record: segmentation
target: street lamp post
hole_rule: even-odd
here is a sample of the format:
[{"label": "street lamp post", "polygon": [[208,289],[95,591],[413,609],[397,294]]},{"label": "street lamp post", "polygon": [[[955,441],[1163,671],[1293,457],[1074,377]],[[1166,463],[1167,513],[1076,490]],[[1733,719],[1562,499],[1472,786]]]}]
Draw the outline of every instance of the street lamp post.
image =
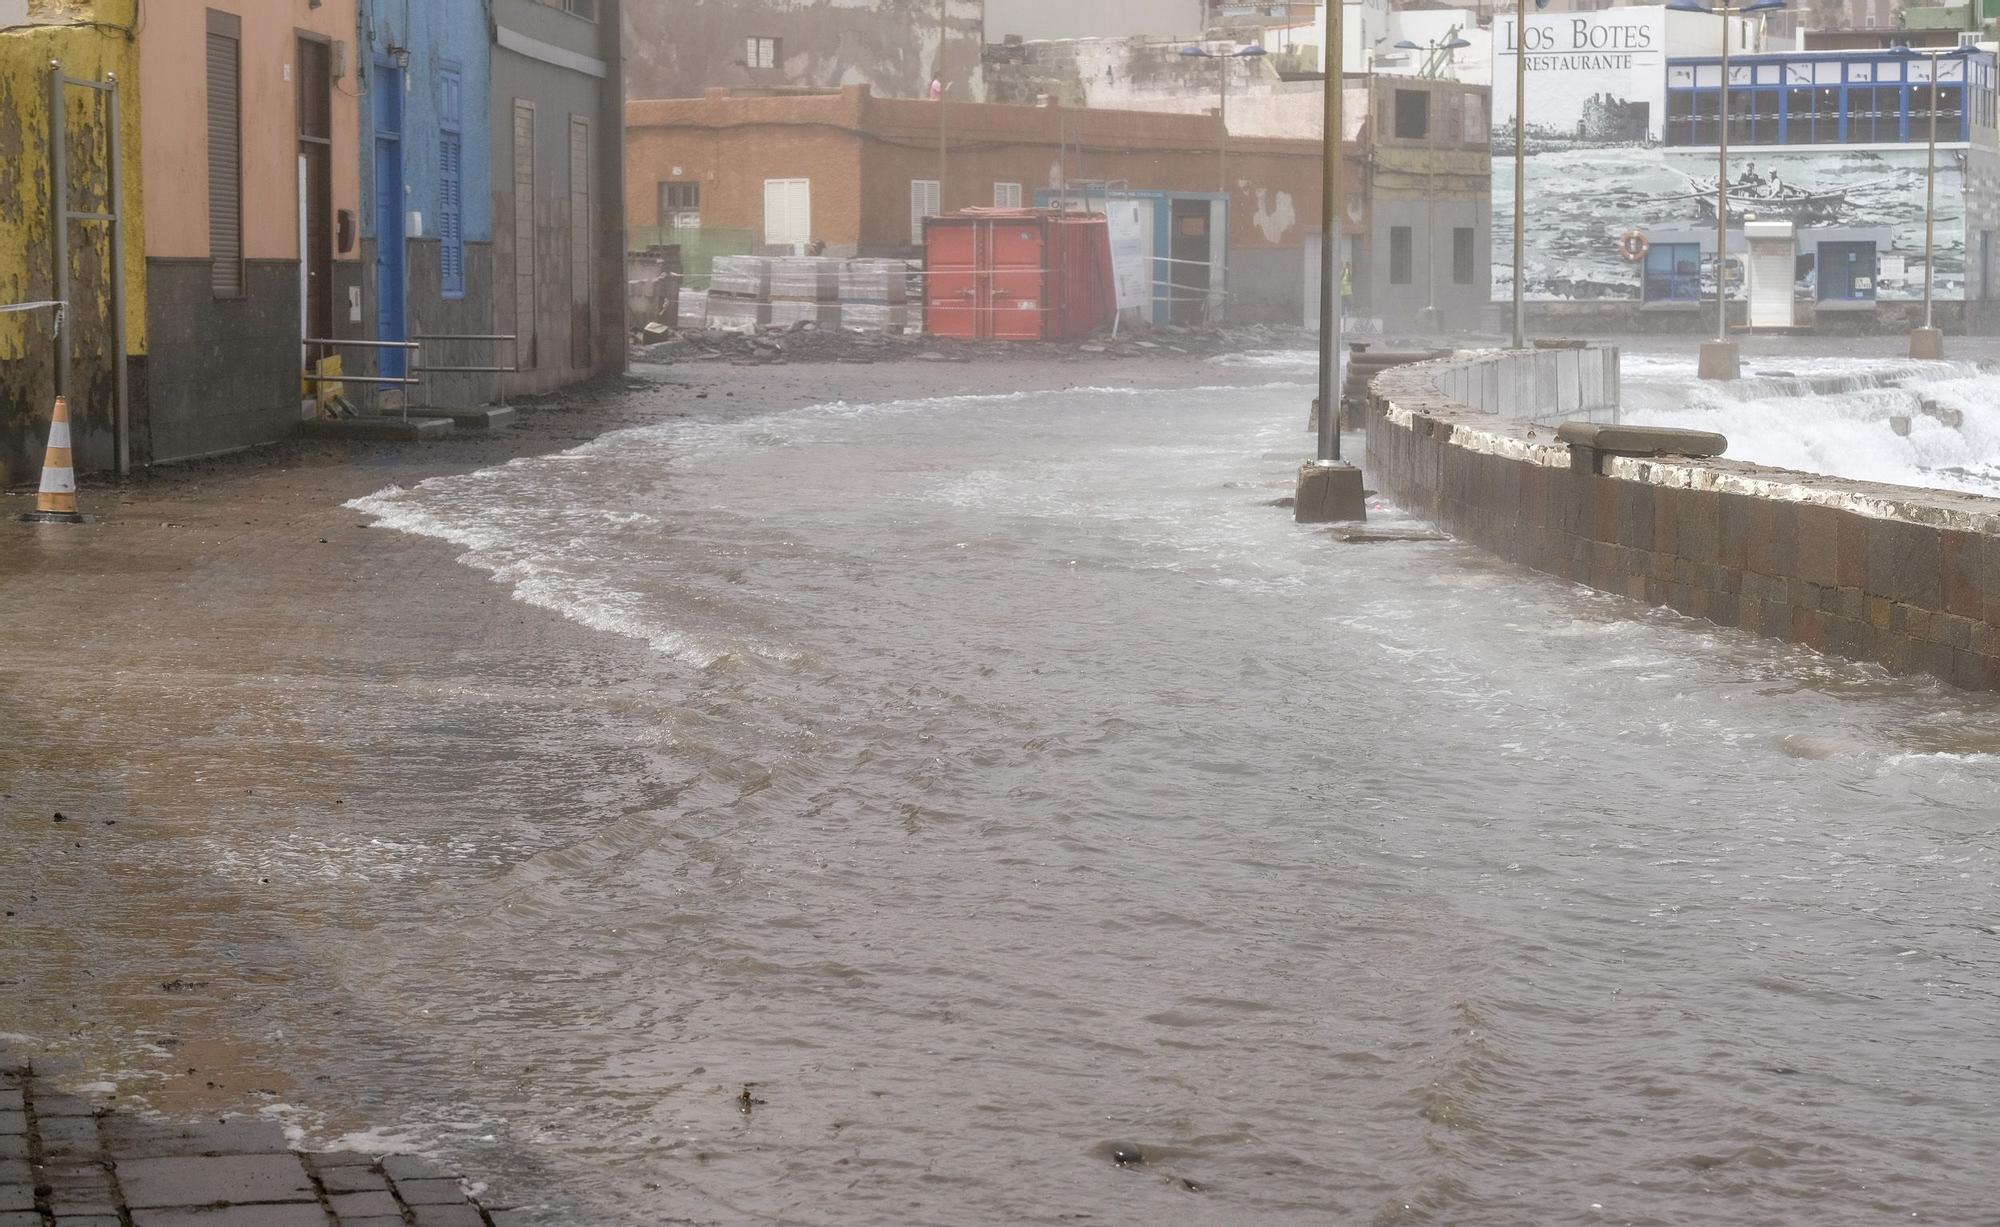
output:
[{"label": "street lamp post", "polygon": [[1343,267],[1338,230],[1344,199],[1342,97],[1343,60],[1342,4],[1335,2],[1325,6],[1326,35],[1321,50],[1323,66],[1321,248],[1318,312],[1317,458],[1299,469],[1295,490],[1294,516],[1296,524],[1365,520],[1366,513],[1361,471],[1341,461],[1338,430],[1340,412],[1338,358],[1341,328],[1339,286]]},{"label": "street lamp post", "polygon": [[[1524,316],[1525,180],[1525,139],[1526,107],[1525,90],[1527,55],[1527,0],[1516,0],[1514,125],[1515,129],[1513,180],[1513,195],[1512,344],[1515,349],[1526,348]],[[1536,9],[1545,8],[1550,0],[1535,0]]]},{"label": "street lamp post", "polygon": [[1260,45],[1239,46],[1230,51],[1218,53],[1199,46],[1188,46],[1181,49],[1180,54],[1185,57],[1219,60],[1219,118],[1221,126],[1218,154],[1218,193],[1228,195],[1226,163],[1228,137],[1227,128],[1227,98],[1229,79],[1229,60],[1261,57],[1267,54],[1267,49]]},{"label": "street lamp post", "polygon": [[[1437,126],[1437,111],[1434,92],[1428,95],[1425,137],[1425,148],[1427,285],[1426,290],[1427,302],[1424,311],[1426,326],[1433,332],[1438,331],[1438,314],[1436,302],[1435,257],[1437,248],[1435,223],[1435,133]],[[1470,42],[1461,37],[1447,41],[1437,40],[1421,43],[1405,39],[1394,44],[1399,49],[1425,52],[1428,58],[1422,76],[1434,78],[1438,75],[1431,65],[1441,51],[1447,54],[1443,62],[1448,63],[1450,51],[1471,46]]]},{"label": "street lamp post", "polygon": [[1707,13],[1721,18],[1721,53],[1718,110],[1718,173],[1716,189],[1717,232],[1716,251],[1717,334],[1713,341],[1702,344],[1697,374],[1703,379],[1730,380],[1740,375],[1740,355],[1737,345],[1729,339],[1725,277],[1728,212],[1728,187],[1729,65],[1731,34],[1729,18],[1783,8],[1788,0],[1751,0],[1747,3],[1705,5],[1696,0],[1672,0],[1666,7],[1673,11]]},{"label": "street lamp post", "polygon": [[1941,330],[1935,327],[1933,309],[1934,287],[1934,236],[1939,69],[1941,60],[1964,58],[1969,52],[1963,47],[1920,51],[1906,44],[1898,44],[1895,49],[1898,54],[1911,59],[1922,58],[1928,60],[1928,92],[1929,112],[1926,179],[1924,317],[1923,326],[1911,332],[1909,354],[1914,359],[1942,360],[1945,356]]}]

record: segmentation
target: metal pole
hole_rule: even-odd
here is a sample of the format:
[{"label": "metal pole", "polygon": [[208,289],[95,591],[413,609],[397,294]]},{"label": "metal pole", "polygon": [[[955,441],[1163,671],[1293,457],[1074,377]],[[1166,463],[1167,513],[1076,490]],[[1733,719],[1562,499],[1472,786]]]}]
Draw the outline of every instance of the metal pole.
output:
[{"label": "metal pole", "polygon": [[1513,348],[1525,349],[1524,309],[1525,177],[1526,69],[1526,21],[1528,0],[1517,0],[1515,42],[1515,122],[1513,232]]},{"label": "metal pole", "polygon": [[947,148],[946,97],[948,86],[946,78],[946,36],[947,0],[939,0],[938,13],[939,45],[937,59],[939,121],[938,136],[938,177],[939,195],[938,210],[941,215],[945,212],[945,186],[947,166]]},{"label": "metal pole", "polygon": [[1435,133],[1437,114],[1437,91],[1432,87],[1428,96],[1426,134],[1426,182],[1427,294],[1426,316],[1428,325],[1433,331],[1437,331],[1437,310],[1435,302],[1435,258],[1436,250],[1435,219]]},{"label": "metal pole", "polygon": [[1718,342],[1726,342],[1728,338],[1725,275],[1726,261],[1727,203],[1727,156],[1728,152],[1730,15],[1734,10],[1727,6],[1719,6],[1716,11],[1722,24],[1722,41],[1718,144],[1717,223],[1716,259]]},{"label": "metal pole", "polygon": [[[68,170],[64,75],[59,61],[51,60],[49,66],[49,84],[52,217],[52,247],[55,299],[67,305],[70,300],[70,276],[68,250],[69,174]],[[59,309],[69,316],[57,338],[56,395],[67,396],[71,393],[71,335],[75,313],[66,305]]]},{"label": "metal pole", "polygon": [[123,209],[121,111],[116,74],[106,74],[110,88],[107,92],[109,151],[109,251],[112,304],[116,409],[115,424],[117,470],[120,477],[129,477],[131,468],[131,435],[127,346],[125,248]]},{"label": "metal pole", "polygon": [[1219,98],[1219,111],[1220,131],[1218,149],[1218,193],[1226,196],[1228,192],[1226,167],[1228,135],[1227,124],[1227,96],[1229,80],[1230,62],[1229,57],[1217,57],[1220,75]]},{"label": "metal pole", "polygon": [[1939,52],[1929,54],[1930,75],[1929,86],[1930,115],[1927,157],[1925,262],[1926,268],[1924,291],[1924,329],[1933,329],[1933,292],[1934,270],[1933,257],[1938,91]]},{"label": "metal pole", "polygon": [[1323,174],[1321,218],[1322,242],[1319,305],[1318,429],[1316,458],[1323,463],[1340,460],[1338,425],[1340,410],[1337,364],[1341,329],[1339,285],[1344,265],[1339,234],[1344,156],[1342,135],[1342,5],[1339,0],[1330,0],[1326,7],[1327,33],[1323,49]]}]

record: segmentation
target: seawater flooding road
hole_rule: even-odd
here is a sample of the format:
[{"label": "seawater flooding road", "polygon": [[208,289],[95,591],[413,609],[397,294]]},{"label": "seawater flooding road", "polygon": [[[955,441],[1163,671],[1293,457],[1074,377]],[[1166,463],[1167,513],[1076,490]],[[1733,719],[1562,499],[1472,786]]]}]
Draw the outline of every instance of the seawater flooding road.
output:
[{"label": "seawater flooding road", "polygon": [[[1989,1155],[2000,1124],[1999,703],[1658,614],[1502,565],[1455,543],[1344,547],[1273,509],[1305,447],[1299,385],[1139,391],[1111,388],[822,406],[743,421],[678,421],[360,501],[381,543],[441,537],[509,594],[582,625],[613,668],[478,647],[384,687],[337,676],[230,682],[239,715],[174,765],[264,787],[242,752],[271,720],[348,728],[341,806],[298,801],[317,767],[268,786],[313,821],[260,833],[253,821],[149,850],[165,900],[78,922],[107,962],[176,908],[202,919],[178,940],[307,1005],[269,1008],[244,1030],[323,1077],[283,1096],[339,1120],[366,1119],[588,1206],[563,1221],[862,1223],[1965,1223],[1991,1221],[2000,1189]],[[250,875],[323,897],[258,904]],[[53,1030],[69,1011],[47,1006],[20,1028]],[[1123,1141],[1148,1161],[1114,1166]]]}]

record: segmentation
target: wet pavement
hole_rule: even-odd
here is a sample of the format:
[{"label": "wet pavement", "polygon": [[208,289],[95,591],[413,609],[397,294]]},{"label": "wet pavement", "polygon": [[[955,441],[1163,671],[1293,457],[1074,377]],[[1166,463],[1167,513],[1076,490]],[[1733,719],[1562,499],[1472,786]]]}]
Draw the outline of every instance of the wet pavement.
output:
[{"label": "wet pavement", "polygon": [[67,537],[0,525],[0,690],[16,723],[0,754],[3,1031],[174,1120],[244,1112],[294,1128],[312,1149],[423,1152],[555,1222],[1877,1223],[1978,1221],[2000,1197],[1984,1155],[2000,1122],[1995,822],[2000,713],[1994,702],[1695,623],[1529,575],[1447,540],[1346,547],[1275,510],[1305,447],[1303,371],[1280,356],[1242,363],[1043,371],[1044,385],[993,367],[793,368],[752,399],[738,371],[683,372],[541,427],[533,445],[407,459],[364,449],[279,472],[219,471],[129,492],[101,524]]},{"label": "wet pavement", "polygon": [[178,1123],[115,1111],[104,1103],[64,1092],[59,1081],[41,1075],[0,1049],[0,1227],[523,1227],[537,1218],[529,1213],[481,1205],[449,1169],[417,1156],[295,1150],[277,1123],[241,1116]]}]

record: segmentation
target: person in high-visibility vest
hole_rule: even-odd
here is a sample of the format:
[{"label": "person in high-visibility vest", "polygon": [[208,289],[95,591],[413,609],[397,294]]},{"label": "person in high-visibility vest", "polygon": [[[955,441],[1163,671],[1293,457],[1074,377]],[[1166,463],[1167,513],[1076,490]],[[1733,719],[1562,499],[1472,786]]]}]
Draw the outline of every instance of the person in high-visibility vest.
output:
[{"label": "person in high-visibility vest", "polygon": [[1353,289],[1351,275],[1351,265],[1343,263],[1341,273],[1340,289],[1341,305],[1344,312],[1352,309],[1353,302]]}]

